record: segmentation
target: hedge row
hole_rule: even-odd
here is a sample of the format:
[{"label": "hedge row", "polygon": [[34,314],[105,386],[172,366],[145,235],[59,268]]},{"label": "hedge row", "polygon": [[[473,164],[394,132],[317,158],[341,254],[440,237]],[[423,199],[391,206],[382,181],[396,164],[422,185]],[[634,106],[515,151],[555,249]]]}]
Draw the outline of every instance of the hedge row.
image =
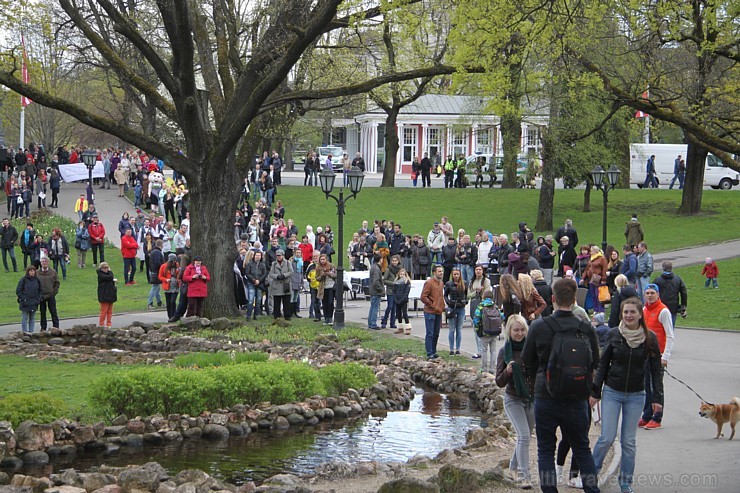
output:
[{"label": "hedge row", "polygon": [[200,369],[157,366],[137,369],[104,377],[94,384],[90,394],[93,402],[105,415],[111,417],[121,414],[129,416],[147,416],[155,414],[182,414],[197,415],[204,411],[231,407],[237,404],[253,404],[270,401],[273,405],[299,401],[314,395],[338,395],[350,388],[368,388],[376,382],[373,370],[366,366],[354,363],[329,365],[318,370],[305,363],[277,361],[225,365]]}]

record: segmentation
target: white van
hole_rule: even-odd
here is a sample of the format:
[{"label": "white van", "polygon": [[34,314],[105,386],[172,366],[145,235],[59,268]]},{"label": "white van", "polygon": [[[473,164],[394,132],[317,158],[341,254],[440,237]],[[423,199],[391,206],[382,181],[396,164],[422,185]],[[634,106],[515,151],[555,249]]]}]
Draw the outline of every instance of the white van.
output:
[{"label": "white van", "polygon": [[[630,184],[634,184],[641,188],[646,178],[647,161],[651,155],[655,155],[655,161],[656,175],[659,185],[668,185],[673,177],[675,160],[680,154],[685,161],[687,148],[687,144],[630,144]],[[721,160],[710,153],[706,157],[704,176],[704,186],[709,186],[715,189],[728,190],[740,184],[740,174],[725,166]],[[673,187],[678,187],[678,179]]]}]

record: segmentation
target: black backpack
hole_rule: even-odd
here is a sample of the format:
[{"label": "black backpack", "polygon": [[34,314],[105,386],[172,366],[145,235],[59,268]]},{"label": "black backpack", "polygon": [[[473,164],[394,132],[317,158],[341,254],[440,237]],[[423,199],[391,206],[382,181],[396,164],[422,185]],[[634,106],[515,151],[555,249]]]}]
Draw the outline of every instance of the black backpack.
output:
[{"label": "black backpack", "polygon": [[495,305],[481,307],[481,315],[479,327],[477,329],[479,337],[485,337],[500,336],[502,329],[502,322],[501,313],[498,307]]},{"label": "black backpack", "polygon": [[587,399],[590,395],[593,377],[592,369],[594,360],[587,331],[592,329],[582,321],[576,329],[565,331],[555,331],[551,322],[555,321],[549,316],[542,318],[553,333],[550,356],[545,373],[547,390],[552,397],[560,399]]}]

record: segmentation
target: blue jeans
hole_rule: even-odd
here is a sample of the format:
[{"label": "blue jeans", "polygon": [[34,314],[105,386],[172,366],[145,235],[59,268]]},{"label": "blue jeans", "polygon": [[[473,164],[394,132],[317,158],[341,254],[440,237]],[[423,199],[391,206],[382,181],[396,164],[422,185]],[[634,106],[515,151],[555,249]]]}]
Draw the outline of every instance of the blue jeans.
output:
[{"label": "blue jeans", "polygon": [[601,470],[606,453],[612,445],[616,437],[620,413],[622,414],[621,433],[620,439],[622,454],[620,471],[618,482],[622,491],[628,490],[632,484],[635,465],[636,449],[636,434],[637,426],[645,400],[645,391],[626,393],[616,391],[604,385],[602,394],[601,409],[602,427],[601,434],[596,443],[593,450],[594,463],[597,471]]},{"label": "blue jeans", "polygon": [[460,348],[462,337],[462,328],[465,317],[465,307],[455,309],[452,313],[456,316],[453,318],[448,318],[449,329],[448,338],[449,347],[451,351],[460,350]]},{"label": "blue jeans", "polygon": [[541,398],[535,398],[534,406],[538,453],[538,465],[541,489],[543,493],[557,493],[557,479],[555,469],[556,431],[558,427],[568,439],[574,456],[578,462],[583,483],[583,488],[586,493],[599,493],[593,458],[589,446],[588,432],[590,427],[589,406],[587,400],[564,400]]},{"label": "blue jeans", "polygon": [[382,318],[381,325],[382,327],[386,327],[389,316],[390,318],[390,328],[396,328],[396,320],[395,299],[393,295],[387,295],[386,299],[387,305],[385,312]]},{"label": "blue jeans", "polygon": [[134,281],[134,277],[136,270],[136,258],[123,258],[124,266],[124,280],[126,284]]},{"label": "blue jeans", "polygon": [[378,318],[380,308],[381,296],[377,295],[372,295],[370,301],[370,307],[368,317],[368,328],[378,328],[377,318]]},{"label": "blue jeans", "polygon": [[35,328],[35,310],[33,311],[21,311],[22,316],[21,321],[22,331],[25,333],[33,333]]},{"label": "blue jeans", "polygon": [[53,268],[58,272],[62,272],[63,279],[66,279],[67,267],[66,259],[64,258],[60,259],[56,258],[54,259],[53,260]]},{"label": "blue jeans", "polygon": [[466,287],[472,279],[474,275],[474,268],[470,265],[464,264],[460,264],[459,267],[464,284],[465,282]]},{"label": "blue jeans", "polygon": [[253,284],[247,284],[247,310],[246,315],[248,319],[254,312],[254,315],[261,315],[261,291]]},{"label": "blue jeans", "polygon": [[[148,305],[153,305],[156,297],[157,304],[161,305],[162,301],[160,293],[160,284],[152,284],[150,290],[148,297]],[[156,277],[158,275],[150,272],[150,276]]]},{"label": "blue jeans", "polygon": [[425,328],[425,346],[427,357],[437,356],[436,355],[437,344],[441,327],[442,319],[442,314],[432,314],[424,312]]},{"label": "blue jeans", "polygon": [[642,301],[644,302],[644,293],[647,286],[647,285],[651,283],[650,278],[649,276],[642,276],[638,278],[638,284],[639,286],[638,293]]},{"label": "blue jeans", "polygon": [[529,463],[529,447],[531,434],[535,424],[534,419],[534,410],[531,401],[526,401],[522,399],[505,394],[504,397],[504,407],[506,414],[509,418],[516,432],[516,445],[510,461],[509,467],[512,472],[516,471],[520,471],[524,479],[531,479]]},{"label": "blue jeans", "polygon": [[13,265],[13,269],[16,273],[18,271],[17,264],[14,247],[7,248],[3,246],[2,250],[3,262],[5,270],[8,271],[9,269],[7,261],[7,255],[9,254]]},{"label": "blue jeans", "polygon": [[705,288],[707,288],[710,286],[710,282],[714,288],[718,288],[718,282],[716,276],[715,278],[711,278],[707,277],[705,283]]},{"label": "blue jeans", "polygon": [[432,265],[436,264],[440,264],[440,266],[443,262],[442,250],[433,252],[430,250]]},{"label": "blue jeans", "polygon": [[646,421],[652,420],[661,423],[664,409],[654,414],[652,408],[652,400],[653,386],[652,375],[650,371],[649,361],[646,359],[644,366],[645,382],[645,400],[642,413],[642,418]]}]

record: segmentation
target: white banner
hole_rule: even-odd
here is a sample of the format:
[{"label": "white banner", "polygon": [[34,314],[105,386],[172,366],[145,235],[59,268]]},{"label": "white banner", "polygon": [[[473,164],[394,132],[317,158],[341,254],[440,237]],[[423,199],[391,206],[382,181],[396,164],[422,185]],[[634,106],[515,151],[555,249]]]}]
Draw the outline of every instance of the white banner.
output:
[{"label": "white banner", "polygon": [[[89,172],[86,166],[82,163],[71,164],[59,165],[58,168],[61,176],[64,182],[71,182],[88,180],[89,176]],[[93,170],[92,175],[93,178],[104,178],[104,169],[102,161],[97,161]]]}]

